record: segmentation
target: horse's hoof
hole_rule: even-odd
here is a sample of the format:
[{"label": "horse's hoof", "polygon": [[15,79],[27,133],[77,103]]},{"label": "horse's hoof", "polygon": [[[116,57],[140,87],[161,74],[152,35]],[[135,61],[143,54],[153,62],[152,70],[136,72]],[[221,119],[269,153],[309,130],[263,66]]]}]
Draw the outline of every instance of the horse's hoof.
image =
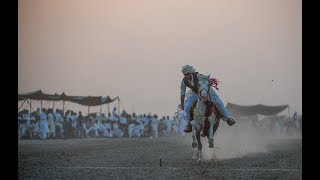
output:
[{"label": "horse's hoof", "polygon": [[195,148],[197,147],[197,142],[192,142],[192,147]]}]

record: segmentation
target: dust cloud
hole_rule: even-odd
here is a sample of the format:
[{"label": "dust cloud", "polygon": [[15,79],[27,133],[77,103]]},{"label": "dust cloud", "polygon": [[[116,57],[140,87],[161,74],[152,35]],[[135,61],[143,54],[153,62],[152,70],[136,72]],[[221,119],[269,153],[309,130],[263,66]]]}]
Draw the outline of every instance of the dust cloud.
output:
[{"label": "dust cloud", "polygon": [[[214,136],[214,149],[208,147],[208,141],[206,137],[201,137],[202,147],[202,154],[204,160],[210,160],[214,159],[219,160],[227,159],[238,158],[251,154],[260,153],[266,153],[272,150],[271,145],[282,142],[285,140],[300,138],[301,140],[301,136],[294,134],[289,135],[284,133],[280,133],[279,129],[275,128],[271,131],[267,128],[257,128],[251,125],[251,121],[242,122],[238,120],[232,127],[228,126],[226,122],[221,120],[220,125],[216,132]],[[191,133],[186,135],[183,139],[183,143],[189,144],[191,149],[192,138]],[[196,151],[197,147],[193,150]]]}]

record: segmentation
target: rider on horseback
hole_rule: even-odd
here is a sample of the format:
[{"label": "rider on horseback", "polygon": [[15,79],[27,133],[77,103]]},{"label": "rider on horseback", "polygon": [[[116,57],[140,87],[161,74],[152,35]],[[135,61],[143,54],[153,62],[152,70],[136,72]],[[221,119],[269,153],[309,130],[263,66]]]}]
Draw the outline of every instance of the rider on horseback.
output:
[{"label": "rider on horseback", "polygon": [[[195,71],[194,67],[190,65],[186,65],[182,67],[182,73],[184,74],[184,78],[182,79],[180,88],[181,90],[180,95],[181,93],[181,109],[186,111],[186,120],[188,123],[184,130],[187,134],[188,133],[192,132],[191,119],[191,107],[196,103],[198,96],[198,79],[200,75],[199,73]],[[231,118],[230,118],[228,113],[222,102],[217,95],[211,86],[210,88],[211,90],[210,101],[216,105],[220,111],[222,115],[222,119],[227,122],[229,126],[231,126],[236,122]],[[190,96],[185,100],[186,87],[189,87],[192,91]]]}]

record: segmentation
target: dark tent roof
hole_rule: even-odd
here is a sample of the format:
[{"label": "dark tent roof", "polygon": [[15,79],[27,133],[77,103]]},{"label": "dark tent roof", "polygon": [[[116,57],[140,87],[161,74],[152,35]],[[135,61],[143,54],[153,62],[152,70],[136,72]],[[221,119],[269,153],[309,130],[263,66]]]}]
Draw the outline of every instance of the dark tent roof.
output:
[{"label": "dark tent roof", "polygon": [[112,102],[117,99],[119,98],[117,97],[112,99],[108,96],[104,97],[100,96],[67,96],[67,100],[72,102],[87,106],[95,106],[105,104]]},{"label": "dark tent roof", "polygon": [[39,100],[58,101],[62,100],[66,101],[70,101],[76,103],[87,106],[95,106],[110,103],[119,98],[119,97],[114,98],[112,99],[108,96],[69,96],[64,93],[64,92],[60,95],[59,95],[56,93],[52,95],[43,93],[41,90],[36,91],[30,92],[28,93],[18,94],[18,101],[24,100],[26,99]]},{"label": "dark tent roof", "polygon": [[30,99],[41,100],[41,99],[43,95],[42,91],[41,90],[37,90],[37,91],[30,92],[21,94],[18,94],[18,101],[26,99]]},{"label": "dark tent roof", "polygon": [[279,113],[288,108],[288,105],[274,106],[261,105],[261,104],[250,106],[245,106],[228,103],[226,107],[230,114],[234,116],[248,116],[260,114],[261,115],[274,115]]}]

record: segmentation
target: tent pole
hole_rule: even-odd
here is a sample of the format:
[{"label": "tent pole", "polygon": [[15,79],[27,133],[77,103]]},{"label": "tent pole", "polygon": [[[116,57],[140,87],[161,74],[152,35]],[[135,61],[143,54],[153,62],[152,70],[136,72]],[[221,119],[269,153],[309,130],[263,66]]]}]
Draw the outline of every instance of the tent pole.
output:
[{"label": "tent pole", "polygon": [[65,100],[63,100],[63,116],[65,112],[64,110],[65,104]]},{"label": "tent pole", "polygon": [[88,106],[88,116],[90,111],[90,106]]},{"label": "tent pole", "polygon": [[32,108],[31,99],[29,99],[30,101],[31,102],[27,101],[29,103],[30,107],[30,113],[32,109],[34,112],[34,109]]},{"label": "tent pole", "polygon": [[290,106],[288,106],[289,119],[289,122],[291,120],[290,117]]},{"label": "tent pole", "polygon": [[55,101],[53,101],[53,108],[52,109],[54,110]]},{"label": "tent pole", "polygon": [[109,104],[111,103],[108,103],[108,115],[110,112],[110,107]]},{"label": "tent pole", "polygon": [[120,118],[120,99],[118,97],[118,114]]},{"label": "tent pole", "polygon": [[21,106],[18,108],[18,112],[24,104],[27,100],[28,99],[25,99]]},{"label": "tent pole", "polygon": [[42,109],[42,98],[41,100],[41,111]]}]

